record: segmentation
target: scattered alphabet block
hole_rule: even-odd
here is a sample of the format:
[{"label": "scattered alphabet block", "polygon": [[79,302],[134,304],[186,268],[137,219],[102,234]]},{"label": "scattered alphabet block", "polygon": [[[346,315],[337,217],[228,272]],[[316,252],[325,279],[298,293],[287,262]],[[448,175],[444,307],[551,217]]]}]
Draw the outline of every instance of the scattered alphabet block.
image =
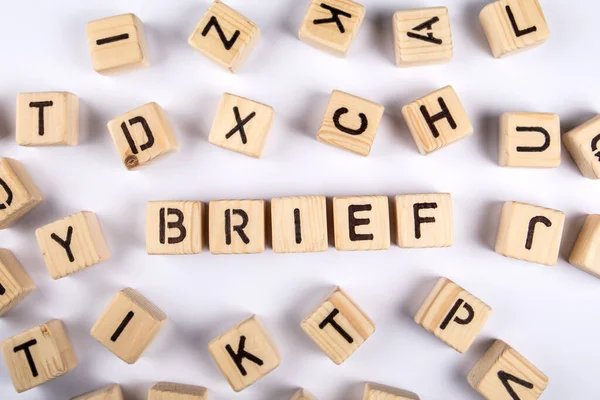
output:
[{"label": "scattered alphabet block", "polygon": [[208,349],[222,373],[234,391],[239,392],[243,390],[271,372],[279,366],[281,361],[279,352],[266,330],[256,316],[252,316],[237,326],[229,330],[209,343]]},{"label": "scattered alphabet block", "polygon": [[0,229],[5,229],[11,226],[18,220],[41,203],[44,199],[42,194],[20,162],[9,158],[0,158]]},{"label": "scattered alphabet block", "polygon": [[318,400],[313,395],[306,390],[304,389],[298,389],[290,399],[291,400]]},{"label": "scattered alphabet block", "polygon": [[384,196],[357,196],[353,197],[337,197],[333,198],[334,228],[334,237],[336,250],[346,251],[365,250],[384,250],[390,248],[390,219],[388,198]]},{"label": "scattered alphabet block", "polygon": [[340,91],[334,90],[331,95],[327,109],[316,138],[321,142],[350,151],[363,156],[369,156],[372,145],[384,112],[384,106]]},{"label": "scattered alphabet block", "polygon": [[405,390],[399,389],[377,384],[371,383],[366,383],[364,389],[363,400],[419,400],[419,397],[414,393]]},{"label": "scattered alphabet block", "polygon": [[426,299],[414,318],[415,322],[457,351],[463,353],[467,351],[487,321],[491,313],[490,307],[450,280],[445,278],[441,278]]},{"label": "scattered alphabet block", "polygon": [[209,202],[209,246],[211,254],[248,254],[261,253],[265,251],[266,232],[265,228],[265,202],[261,200],[222,200]]},{"label": "scattered alphabet block", "polygon": [[506,202],[503,207],[495,251],[503,256],[551,266],[557,263],[565,218],[565,214],[559,211],[517,202]]},{"label": "scattered alphabet block", "polygon": [[569,263],[576,266],[581,269],[600,278],[600,215],[589,215],[586,219],[575,244],[571,252],[569,259]]},{"label": "scattered alphabet block", "polygon": [[0,249],[0,316],[2,316],[19,303],[34,290],[36,289],[36,286],[17,259],[10,250],[4,249]]},{"label": "scattered alphabet block", "polygon": [[6,366],[15,389],[19,393],[23,392],[66,374],[75,368],[77,364],[77,360],[62,322],[58,320],[52,320],[2,341],[2,349]]},{"label": "scattered alphabet block", "polygon": [[486,399],[537,400],[548,385],[548,378],[538,369],[520,354],[501,340],[496,340],[490,348],[471,371],[468,377],[469,384]]},{"label": "scattered alphabet block", "polygon": [[98,389],[75,397],[70,400],[124,400],[123,394],[120,386],[116,384],[106,386]]},{"label": "scattered alphabet block", "polygon": [[414,140],[421,154],[428,154],[457,141],[472,135],[473,128],[463,107],[454,89],[450,86],[446,86],[419,99],[403,107],[402,113]]},{"label": "scattered alphabet block", "polygon": [[564,135],[564,143],[567,149],[575,161],[581,172],[586,177],[592,179],[600,179],[600,116],[599,116],[570,131]]},{"label": "scattered alphabet block", "polygon": [[301,327],[304,331],[334,363],[340,365],[354,353],[375,331],[375,325],[371,319],[338,287],[302,321]]},{"label": "scattered alphabet block", "polygon": [[438,193],[432,194],[396,195],[397,241],[398,246],[404,248],[416,248],[449,247],[453,245],[454,239],[452,201],[450,193]]},{"label": "scattered alphabet block", "polygon": [[208,390],[203,387],[188,385],[166,382],[159,382],[150,388],[148,395],[148,400],[208,400]]},{"label": "scattered alphabet block", "polygon": [[202,227],[203,217],[203,203],[196,201],[152,201],[147,203],[146,214],[146,248],[148,254],[167,254],[171,255],[192,254],[197,254],[201,252],[203,247],[203,231]]},{"label": "scattered alphabet block", "polygon": [[328,234],[326,200],[325,196],[305,196],[301,197],[291,197],[275,198],[271,200],[272,244],[273,253],[324,252],[328,250]]}]

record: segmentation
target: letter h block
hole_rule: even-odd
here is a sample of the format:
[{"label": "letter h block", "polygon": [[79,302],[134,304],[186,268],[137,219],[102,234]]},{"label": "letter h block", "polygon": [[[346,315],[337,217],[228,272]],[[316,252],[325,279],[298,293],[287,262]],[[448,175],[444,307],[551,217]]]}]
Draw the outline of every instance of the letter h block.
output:
[{"label": "letter h block", "polygon": [[203,243],[203,231],[202,227],[203,217],[203,203],[196,201],[153,201],[147,203],[146,216],[146,248],[148,254],[180,255],[185,254],[197,254],[202,251]]},{"label": "letter h block", "polygon": [[336,249],[342,251],[371,250],[384,250],[390,248],[390,219],[388,198],[384,196],[357,196],[355,197],[334,197],[333,202],[334,224],[334,236]]},{"label": "letter h block", "polygon": [[0,229],[5,229],[11,226],[22,217],[41,203],[44,199],[42,194],[20,162],[9,158],[0,158]]},{"label": "letter h block", "polygon": [[123,394],[120,386],[116,384],[100,388],[96,390],[77,396],[70,400],[124,400]]},{"label": "letter h block", "polygon": [[414,393],[405,390],[399,389],[377,384],[367,383],[365,386],[362,400],[419,400],[419,397]]},{"label": "letter h block", "polygon": [[564,144],[576,163],[582,174],[589,179],[600,179],[600,116],[597,117],[570,131],[564,135]]},{"label": "letter h block", "polygon": [[266,239],[265,202],[261,200],[223,200],[219,201],[210,201],[209,206],[209,246],[211,254],[252,254],[264,252]]},{"label": "letter h block", "polygon": [[36,286],[19,262],[10,250],[4,249],[0,249],[0,316],[2,316],[19,303],[34,290],[36,289]]},{"label": "letter h block", "polygon": [[447,193],[432,194],[396,195],[397,241],[398,246],[404,248],[420,248],[449,247],[453,245],[454,239],[453,214],[451,195]]},{"label": "letter h block", "polygon": [[148,394],[148,400],[208,400],[208,390],[203,387],[188,385],[166,382],[160,382],[151,387]]}]

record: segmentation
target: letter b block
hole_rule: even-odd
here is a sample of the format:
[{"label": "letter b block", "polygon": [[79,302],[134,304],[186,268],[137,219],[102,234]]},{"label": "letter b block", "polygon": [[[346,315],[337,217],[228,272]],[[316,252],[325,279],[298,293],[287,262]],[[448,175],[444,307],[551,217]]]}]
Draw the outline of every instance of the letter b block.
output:
[{"label": "letter b block", "polygon": [[202,251],[203,243],[203,232],[202,225],[203,203],[196,201],[155,201],[147,203],[146,216],[146,248],[148,254],[167,254],[171,255],[192,254],[197,254]]},{"label": "letter b block", "polygon": [[273,198],[271,202],[272,242],[273,253],[323,252],[328,250],[328,235],[326,201],[325,196],[306,196],[302,197]]},{"label": "letter b block", "polygon": [[43,196],[20,162],[9,158],[0,158],[0,229],[5,229],[11,226],[18,220],[34,208],[38,206],[43,200]]},{"label": "letter b block", "polygon": [[439,193],[441,194],[428,194],[400,195],[396,196],[397,238],[398,246],[404,248],[416,248],[449,247],[453,245],[454,237],[452,202],[450,194]]},{"label": "letter b block", "polygon": [[521,167],[530,167],[551,168],[561,166],[560,120],[558,115],[545,113],[504,113],[500,120],[499,161],[500,166]]},{"label": "letter b block", "polygon": [[19,262],[10,250],[4,249],[0,249],[0,316],[2,316],[20,302],[34,290],[36,289],[36,286]]},{"label": "letter b block", "polygon": [[567,149],[575,161],[582,174],[586,177],[592,179],[600,179],[600,115],[584,124],[570,131],[564,135],[564,143]]},{"label": "letter b block", "polygon": [[220,201],[210,201],[209,206],[209,245],[211,254],[248,254],[261,253],[265,251],[265,224],[265,202],[261,200],[222,200]]},{"label": "letter b block", "polygon": [[208,390],[203,387],[188,385],[165,382],[159,382],[150,388],[148,395],[148,400],[208,400]]},{"label": "letter b block", "polygon": [[390,248],[390,220],[388,198],[384,196],[359,196],[355,197],[335,197],[333,201],[335,249],[344,251],[367,250],[384,250]]}]

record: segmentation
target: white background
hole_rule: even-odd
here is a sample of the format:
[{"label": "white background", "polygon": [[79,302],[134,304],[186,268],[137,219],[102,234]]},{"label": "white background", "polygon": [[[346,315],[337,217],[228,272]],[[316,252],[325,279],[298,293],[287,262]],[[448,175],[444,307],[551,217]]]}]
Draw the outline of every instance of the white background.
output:
[{"label": "white background", "polygon": [[[113,382],[122,384],[128,399],[144,399],[150,386],[160,380],[208,386],[213,399],[288,399],[296,387],[306,387],[320,399],[360,400],[363,381],[373,381],[415,391],[425,400],[479,399],[466,380],[467,373],[496,337],[507,341],[550,377],[544,399],[590,399],[599,397],[599,281],[565,262],[586,214],[600,212],[598,183],[582,177],[566,151],[561,168],[546,170],[500,168],[497,163],[497,118],[505,111],[555,112],[561,116],[564,132],[594,116],[600,108],[597,33],[600,3],[541,0],[551,31],[551,39],[541,47],[500,61],[492,57],[477,17],[486,1],[474,0],[406,1],[364,0],[366,20],[347,58],[339,59],[300,43],[296,35],[309,0],[232,0],[228,3],[261,27],[261,42],[237,75],[231,75],[188,47],[187,38],[209,5],[209,0],[67,0],[43,1],[24,0],[5,2],[0,17],[1,60],[0,67],[0,156],[20,159],[47,198],[45,202],[11,228],[0,232],[0,246],[13,250],[39,288],[0,321],[1,340],[55,317],[64,321],[80,362],[70,374],[18,396],[20,400],[65,399]],[[147,200],[252,198],[263,199],[293,195],[399,194],[422,192],[452,192],[455,217],[455,244],[453,248],[418,250],[393,248],[380,252],[337,252],[285,255],[214,256],[207,252],[192,256],[148,256],[145,252],[145,207]],[[558,266],[548,267],[504,258],[492,251],[503,200],[515,200],[563,210],[568,216]],[[165,311],[170,320],[143,357],[134,366],[123,363],[89,335],[90,328],[117,291],[130,285]],[[97,212],[112,254],[111,260],[56,282],[49,277],[35,240],[34,229],[80,210]],[[468,353],[460,355],[415,324],[411,318],[440,275],[452,279],[494,308],[490,319]],[[232,392],[207,351],[208,342],[253,313],[259,314],[284,356],[281,367],[239,395]],[[342,286],[378,325],[375,333],[343,366],[335,366],[300,329],[301,319],[336,285]],[[21,91],[71,91],[81,98],[80,146],[64,148],[28,148],[15,145],[15,95]],[[398,9],[443,5],[450,8],[455,58],[447,65],[398,70],[393,64],[392,15]],[[180,151],[140,171],[128,173],[121,163],[105,125],[109,120],[151,100],[163,105],[180,141]],[[458,93],[475,127],[475,135],[427,157],[419,155],[399,112],[404,104],[450,83]],[[143,20],[150,49],[151,68],[115,77],[103,77],[92,70],[85,34],[87,21],[131,11]],[[206,139],[220,98],[227,91],[274,106],[277,115],[262,160],[257,160],[210,145]],[[364,158],[316,142],[315,136],[332,89],[340,89],[387,106],[370,157]],[[17,398],[4,365],[0,367],[0,399]]]}]

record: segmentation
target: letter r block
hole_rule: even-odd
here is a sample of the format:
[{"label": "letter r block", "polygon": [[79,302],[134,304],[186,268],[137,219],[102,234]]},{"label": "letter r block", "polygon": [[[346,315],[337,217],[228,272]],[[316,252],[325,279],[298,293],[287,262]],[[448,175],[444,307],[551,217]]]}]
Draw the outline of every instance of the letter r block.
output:
[{"label": "letter r block", "polygon": [[265,202],[261,200],[223,200],[219,201],[210,201],[209,206],[209,245],[211,254],[248,254],[261,253],[265,251],[266,232],[265,227]]},{"label": "letter r block", "polygon": [[333,202],[334,236],[336,249],[343,251],[370,250],[384,250],[390,248],[390,219],[388,198],[384,196],[358,196],[354,197],[334,197]]},{"label": "letter r block", "polygon": [[454,235],[452,201],[450,193],[397,195],[396,197],[397,241],[398,246],[404,248],[417,248],[450,247],[454,242]]},{"label": "letter r block", "polygon": [[9,158],[0,158],[0,229],[5,229],[11,226],[22,217],[41,203],[44,199],[42,194],[20,162]]},{"label": "letter r block", "polygon": [[271,202],[272,243],[273,253],[324,252],[328,250],[328,234],[326,200],[325,196],[305,196],[301,197],[294,197],[274,198]]},{"label": "letter r block", "polygon": [[203,203],[196,201],[152,201],[147,203],[146,214],[146,248],[148,254],[178,255],[187,254],[197,254],[202,251],[203,243],[203,231],[202,227],[203,217]]},{"label": "letter r block", "polygon": [[0,249],[0,316],[2,316],[20,302],[34,290],[36,289],[36,286],[19,262],[10,250],[4,249]]},{"label": "letter r block", "polygon": [[91,392],[86,393],[75,397],[70,400],[124,400],[123,394],[120,386],[116,384],[100,388]]},{"label": "letter r block", "polygon": [[419,400],[419,397],[414,393],[404,390],[376,384],[370,383],[365,384],[364,392],[362,400]]},{"label": "letter r block", "polygon": [[150,388],[148,395],[148,400],[208,400],[208,390],[203,387],[188,385],[166,382],[159,382]]},{"label": "letter r block", "polygon": [[600,278],[600,215],[595,214],[587,217],[569,257],[569,263],[576,266],[581,269],[594,275]]},{"label": "letter r block", "polygon": [[567,149],[575,161],[582,174],[589,179],[600,179],[600,116],[597,117],[570,131],[564,135],[564,143]]}]

